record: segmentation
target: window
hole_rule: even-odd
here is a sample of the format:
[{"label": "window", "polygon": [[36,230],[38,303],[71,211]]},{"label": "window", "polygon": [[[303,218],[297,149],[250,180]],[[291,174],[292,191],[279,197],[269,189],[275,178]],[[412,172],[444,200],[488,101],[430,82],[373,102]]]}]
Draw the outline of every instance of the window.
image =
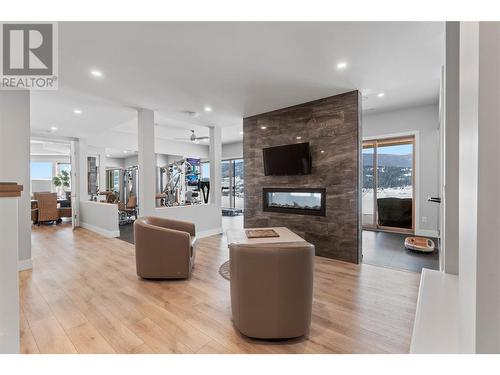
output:
[{"label": "window", "polygon": [[63,171],[67,172],[69,174],[70,178],[69,184],[70,186],[65,189],[71,189],[71,164],[69,163],[57,163],[56,166],[56,174],[58,175]]},{"label": "window", "polygon": [[71,174],[71,164],[67,163],[57,163],[56,169],[56,173],[58,174],[62,172],[60,171],[65,171],[69,174]]},{"label": "window", "polygon": [[201,180],[204,181],[209,181],[210,179],[210,162],[202,162],[201,165]]},{"label": "window", "polygon": [[53,176],[53,166],[51,162],[31,162],[31,179],[34,180],[51,180]]}]

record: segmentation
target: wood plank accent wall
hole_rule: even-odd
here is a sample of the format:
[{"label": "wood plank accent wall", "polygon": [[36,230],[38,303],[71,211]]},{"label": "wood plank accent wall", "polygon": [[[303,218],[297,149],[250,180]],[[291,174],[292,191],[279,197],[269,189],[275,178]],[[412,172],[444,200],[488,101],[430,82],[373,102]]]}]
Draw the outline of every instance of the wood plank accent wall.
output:
[{"label": "wood plank accent wall", "polygon": [[[244,132],[245,192],[245,202],[244,223],[245,227],[285,226],[316,246],[316,255],[356,263],[360,261],[361,236],[360,229],[360,179],[361,131],[360,110],[361,97],[359,91],[352,91],[346,93],[246,118],[243,122]],[[318,217],[262,211],[262,189],[266,187],[326,188],[326,217]],[[309,141],[312,155],[312,171],[311,175],[295,176],[264,176],[262,148]]]}]

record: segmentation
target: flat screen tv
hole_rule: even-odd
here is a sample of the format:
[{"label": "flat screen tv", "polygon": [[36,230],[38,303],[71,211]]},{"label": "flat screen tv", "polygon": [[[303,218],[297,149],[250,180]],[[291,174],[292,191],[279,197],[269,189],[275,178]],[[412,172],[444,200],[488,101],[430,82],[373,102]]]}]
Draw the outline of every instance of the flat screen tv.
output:
[{"label": "flat screen tv", "polygon": [[301,143],[265,148],[263,150],[264,172],[266,176],[277,175],[303,175],[311,173],[311,157],[309,143]]}]

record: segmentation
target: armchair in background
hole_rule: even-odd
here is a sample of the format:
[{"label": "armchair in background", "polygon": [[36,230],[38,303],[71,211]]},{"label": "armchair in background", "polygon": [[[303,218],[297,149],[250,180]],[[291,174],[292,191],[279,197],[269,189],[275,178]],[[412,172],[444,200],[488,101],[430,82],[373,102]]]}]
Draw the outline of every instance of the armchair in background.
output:
[{"label": "armchair in background", "polygon": [[[57,223],[61,221],[58,210],[57,203],[57,193],[38,193],[38,192],[33,194],[37,202],[37,207],[38,213],[36,222],[39,224],[42,222],[57,222]],[[32,208],[32,219],[34,213]]]},{"label": "armchair in background", "polygon": [[134,223],[134,232],[137,275],[142,278],[151,279],[160,279],[189,278],[195,261],[195,245],[196,241],[195,224],[187,222],[161,218],[144,216],[137,219]]}]

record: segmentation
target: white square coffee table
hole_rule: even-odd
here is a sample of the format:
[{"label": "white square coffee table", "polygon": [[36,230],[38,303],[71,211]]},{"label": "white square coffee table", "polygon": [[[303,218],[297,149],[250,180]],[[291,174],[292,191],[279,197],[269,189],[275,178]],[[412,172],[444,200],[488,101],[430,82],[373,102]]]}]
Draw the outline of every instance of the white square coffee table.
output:
[{"label": "white square coffee table", "polygon": [[[266,244],[279,243],[300,242],[304,242],[305,240],[287,228],[285,227],[268,227],[264,228],[250,228],[235,230],[229,230],[226,232],[228,245],[233,244],[258,244],[262,243]],[[280,237],[249,238],[248,238],[245,231],[248,229],[257,230],[271,229],[275,231]]]}]

